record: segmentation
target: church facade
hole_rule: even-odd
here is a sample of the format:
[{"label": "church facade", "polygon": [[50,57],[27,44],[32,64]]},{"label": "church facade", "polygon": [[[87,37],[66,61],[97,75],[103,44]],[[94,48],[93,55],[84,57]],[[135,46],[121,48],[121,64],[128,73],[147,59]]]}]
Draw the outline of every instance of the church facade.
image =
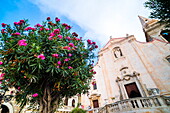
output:
[{"label": "church facade", "polygon": [[[140,98],[140,104],[145,102],[141,98],[146,98],[163,95],[170,96],[170,44],[167,39],[162,36],[161,34],[165,26],[160,24],[157,20],[149,19],[139,16],[144,32],[146,36],[146,42],[141,42],[137,41],[133,35],[125,37],[117,38],[111,38],[105,46],[99,51],[98,56],[99,56],[97,64],[93,67],[96,73],[92,81],[91,88],[88,95],[82,95],[82,104],[88,109],[89,105],[92,109],[99,108],[112,103],[119,102],[135,98]],[[133,104],[138,104],[136,99]],[[114,107],[114,103],[110,106]],[[132,104],[132,102],[129,103]]]}]

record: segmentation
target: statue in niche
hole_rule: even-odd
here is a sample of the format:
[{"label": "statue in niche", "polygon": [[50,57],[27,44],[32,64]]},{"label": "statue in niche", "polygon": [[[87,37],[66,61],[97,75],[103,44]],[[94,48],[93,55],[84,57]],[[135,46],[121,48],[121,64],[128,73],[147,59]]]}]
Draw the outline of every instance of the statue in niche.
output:
[{"label": "statue in niche", "polygon": [[120,48],[119,47],[115,47],[117,48],[114,48],[114,54],[115,58],[121,58],[119,57],[123,56]]}]

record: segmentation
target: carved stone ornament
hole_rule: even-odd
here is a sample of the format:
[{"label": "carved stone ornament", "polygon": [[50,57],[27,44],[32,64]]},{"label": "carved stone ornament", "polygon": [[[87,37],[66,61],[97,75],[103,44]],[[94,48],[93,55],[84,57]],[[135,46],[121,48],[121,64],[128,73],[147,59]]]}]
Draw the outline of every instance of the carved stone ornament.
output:
[{"label": "carved stone ornament", "polygon": [[129,81],[132,76],[127,76],[127,75],[123,77],[123,80]]},{"label": "carved stone ornament", "polygon": [[117,76],[116,82],[120,81],[122,80],[118,77]]},{"label": "carved stone ornament", "polygon": [[131,78],[136,77],[140,75],[141,74],[134,71],[133,74],[129,75],[131,74],[124,75],[122,79],[119,77],[117,77],[116,82],[123,81],[124,80],[129,81]]}]

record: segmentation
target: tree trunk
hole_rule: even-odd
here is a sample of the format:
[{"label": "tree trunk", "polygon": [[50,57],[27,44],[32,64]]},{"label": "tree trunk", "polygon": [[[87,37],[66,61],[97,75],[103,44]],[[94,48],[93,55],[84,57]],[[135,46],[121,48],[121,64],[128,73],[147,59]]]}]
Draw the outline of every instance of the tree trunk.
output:
[{"label": "tree trunk", "polygon": [[47,105],[48,112],[46,113],[51,113],[52,110],[51,109],[52,105],[51,104],[52,99],[51,98],[51,94],[49,86],[47,89],[47,101],[48,107]]},{"label": "tree trunk", "polygon": [[57,94],[52,97],[51,92],[51,91],[50,87],[46,86],[48,87],[45,87],[44,91],[43,98],[42,97],[39,101],[40,108],[39,106],[39,112],[42,113],[54,113],[58,107],[60,98],[59,99],[59,95],[58,97]]}]

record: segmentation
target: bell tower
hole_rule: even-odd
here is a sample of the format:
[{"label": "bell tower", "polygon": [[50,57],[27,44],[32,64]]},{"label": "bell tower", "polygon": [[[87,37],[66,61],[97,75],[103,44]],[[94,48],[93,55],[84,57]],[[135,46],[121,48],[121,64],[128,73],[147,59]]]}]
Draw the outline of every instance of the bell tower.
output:
[{"label": "bell tower", "polygon": [[168,42],[170,42],[170,28],[166,28],[165,26],[166,25],[159,22],[159,21],[155,19],[151,19],[140,16],[138,16],[140,21],[142,25],[143,30],[145,34],[146,40],[146,42],[149,42],[153,40],[153,38],[163,41]]}]

